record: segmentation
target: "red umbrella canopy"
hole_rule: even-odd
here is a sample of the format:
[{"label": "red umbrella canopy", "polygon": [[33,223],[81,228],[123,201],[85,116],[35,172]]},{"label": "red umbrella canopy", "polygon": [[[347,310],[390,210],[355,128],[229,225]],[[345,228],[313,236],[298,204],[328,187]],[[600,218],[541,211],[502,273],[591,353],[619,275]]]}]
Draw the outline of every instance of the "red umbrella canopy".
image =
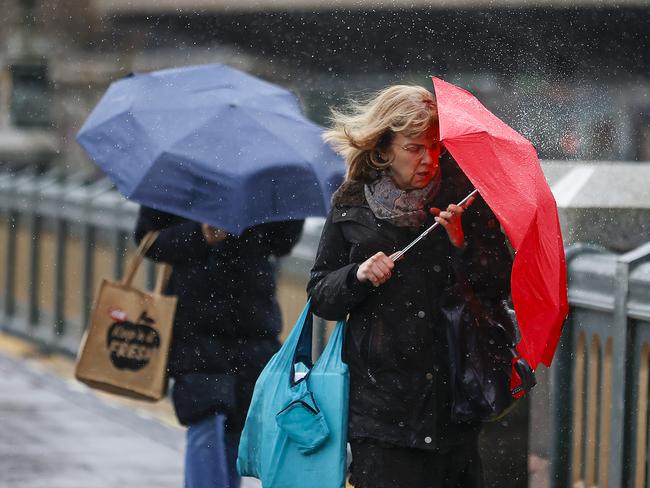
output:
[{"label": "red umbrella canopy", "polygon": [[497,217],[516,252],[511,275],[512,298],[522,338],[516,349],[534,370],[540,362],[550,366],[568,309],[565,256],[556,203],[542,171],[536,151],[531,143],[485,108],[472,94],[436,77],[432,77],[438,108],[440,131],[440,139]]}]

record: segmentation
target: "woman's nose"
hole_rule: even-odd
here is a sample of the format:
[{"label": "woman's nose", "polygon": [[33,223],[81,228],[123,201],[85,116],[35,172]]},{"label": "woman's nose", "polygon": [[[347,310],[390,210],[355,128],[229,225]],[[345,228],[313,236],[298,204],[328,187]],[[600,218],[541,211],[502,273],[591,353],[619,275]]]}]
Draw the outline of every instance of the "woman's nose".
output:
[{"label": "woman's nose", "polygon": [[439,161],[439,149],[436,147],[426,147],[423,156],[421,159],[421,164],[428,166],[433,165],[437,165]]}]

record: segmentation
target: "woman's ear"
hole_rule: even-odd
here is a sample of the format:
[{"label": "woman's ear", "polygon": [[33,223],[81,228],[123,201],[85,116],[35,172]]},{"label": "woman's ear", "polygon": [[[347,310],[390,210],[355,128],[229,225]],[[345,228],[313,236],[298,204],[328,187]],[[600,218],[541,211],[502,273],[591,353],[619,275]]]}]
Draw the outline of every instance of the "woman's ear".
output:
[{"label": "woman's ear", "polygon": [[394,136],[390,130],[387,130],[380,138],[377,142],[375,146],[375,151],[376,155],[380,160],[382,165],[389,165],[392,161],[394,156],[391,143]]},{"label": "woman's ear", "polygon": [[388,167],[392,161],[392,153],[384,149],[374,148],[369,155],[371,164],[374,168],[378,170],[382,170]]},{"label": "woman's ear", "polygon": [[393,155],[392,149],[389,145],[387,148],[377,150],[378,154],[382,161],[383,161],[388,164],[392,163]]}]

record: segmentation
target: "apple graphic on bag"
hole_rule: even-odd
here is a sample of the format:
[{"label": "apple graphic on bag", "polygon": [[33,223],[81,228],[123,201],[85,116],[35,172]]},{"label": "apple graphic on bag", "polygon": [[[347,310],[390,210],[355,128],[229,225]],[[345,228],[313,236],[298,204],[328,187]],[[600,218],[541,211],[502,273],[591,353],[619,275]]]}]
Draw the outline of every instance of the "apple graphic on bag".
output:
[{"label": "apple graphic on bag", "polygon": [[129,321],[125,313],[121,315],[111,310],[111,317],[117,319],[109,328],[107,335],[107,344],[112,364],[119,369],[139,370],[148,364],[152,356],[160,348],[160,338],[157,331],[152,327],[156,322],[143,310],[136,323]]}]

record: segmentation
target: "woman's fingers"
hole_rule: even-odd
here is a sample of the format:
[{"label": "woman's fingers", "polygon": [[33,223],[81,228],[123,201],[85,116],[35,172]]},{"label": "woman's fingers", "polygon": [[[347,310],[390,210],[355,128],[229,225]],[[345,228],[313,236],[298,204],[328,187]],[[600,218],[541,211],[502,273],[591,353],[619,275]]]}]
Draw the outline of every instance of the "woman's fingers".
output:
[{"label": "woman's fingers", "polygon": [[450,204],[445,212],[451,214],[451,216],[460,216],[464,212],[465,208],[464,206],[459,206],[454,204]]},{"label": "woman's fingers", "polygon": [[207,244],[211,246],[217,244],[222,241],[228,236],[227,232],[219,228],[203,223],[201,227],[204,238]]},{"label": "woman's fingers", "polygon": [[438,222],[445,227],[456,218],[462,216],[462,210],[457,210],[458,206],[456,209],[449,209],[442,211],[438,211],[438,212],[434,218],[435,221]]},{"label": "woman's fingers", "polygon": [[464,207],[453,204],[450,204],[445,211],[439,211],[435,220],[445,227],[450,224],[454,222],[461,217],[464,211]]},{"label": "woman's fingers", "polygon": [[394,264],[382,251],[371,258],[370,270],[375,279],[371,280],[375,286],[378,286],[386,281],[390,278]]},{"label": "woman's fingers", "polygon": [[374,286],[378,286],[382,284],[390,278],[394,264],[391,259],[382,252],[379,252],[362,263],[359,267],[357,273],[357,278],[360,281],[370,281]]},{"label": "woman's fingers", "polygon": [[393,258],[398,255],[400,251],[397,251],[389,256],[389,258],[393,263],[398,262],[404,259],[405,255],[401,255],[399,258],[395,259]]},{"label": "woman's fingers", "polygon": [[472,205],[475,200],[475,196],[472,196],[464,203],[462,207],[465,209],[466,209]]},{"label": "woman's fingers", "polygon": [[377,273],[376,271],[372,271],[370,276],[370,280],[372,284],[376,287],[381,285],[382,284],[386,281],[387,281],[388,277],[386,277]]},{"label": "woman's fingers", "polygon": [[461,248],[465,246],[464,233],[461,222],[463,211],[475,202],[475,197],[471,197],[462,205],[450,204],[444,211],[434,207],[430,209],[430,213],[435,216],[434,220],[446,229],[451,242],[455,246]]},{"label": "woman's fingers", "polygon": [[385,275],[390,274],[394,265],[392,261],[383,253],[381,253],[381,256],[376,259],[374,263],[377,269],[380,273]]},{"label": "woman's fingers", "polygon": [[[450,204],[445,211],[440,211],[434,220],[444,227],[447,232],[451,242],[455,246],[461,248],[464,246],[464,233],[461,222],[463,213],[466,207],[453,204]],[[467,202],[471,204],[471,199]]]},{"label": "woman's fingers", "polygon": [[450,218],[450,216],[445,214],[463,214],[464,210],[471,206],[475,202],[475,197],[473,196],[462,205],[450,204],[445,211],[435,207],[431,207],[429,211],[432,215],[437,216],[443,215],[444,218]]}]

